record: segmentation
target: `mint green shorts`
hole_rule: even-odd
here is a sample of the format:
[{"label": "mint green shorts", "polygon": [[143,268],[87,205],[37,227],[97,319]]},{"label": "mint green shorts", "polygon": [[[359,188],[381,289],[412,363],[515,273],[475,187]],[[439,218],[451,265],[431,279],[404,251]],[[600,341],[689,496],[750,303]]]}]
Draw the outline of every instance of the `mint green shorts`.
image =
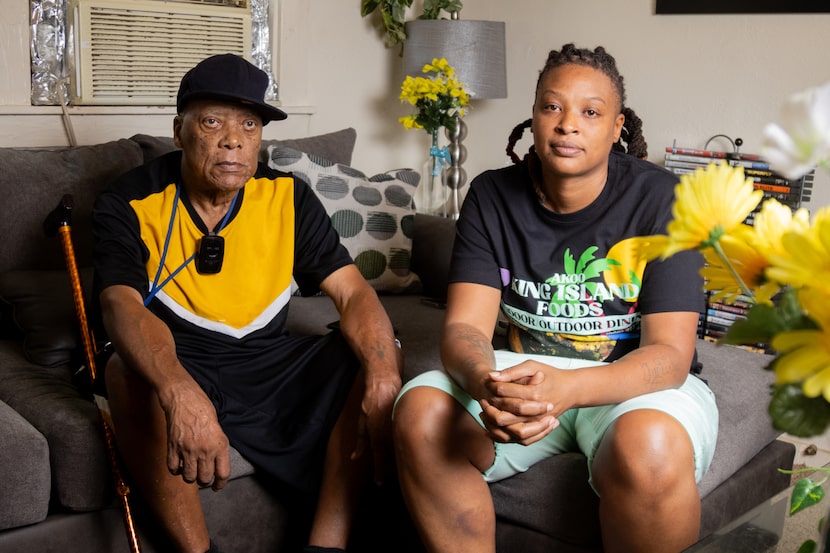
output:
[{"label": "mint green shorts", "polygon": [[[495,443],[495,461],[482,475],[487,482],[495,482],[525,471],[537,462],[560,453],[579,451],[587,457],[589,474],[598,447],[606,430],[618,417],[630,411],[641,409],[652,409],[664,412],[677,419],[686,430],[693,444],[696,482],[699,482],[708,469],[714,454],[718,429],[718,411],[714,395],[708,386],[700,379],[690,374],[682,387],[647,394],[630,399],[619,404],[572,409],[559,416],[560,424],[542,440],[527,446],[515,443]],[[427,386],[442,390],[453,397],[483,426],[479,416],[482,411],[480,404],[455,383],[444,371],[433,370],[413,378],[401,390],[398,399],[414,387]],[[500,349],[496,354],[497,369],[502,370],[529,359],[535,360],[564,369],[571,369],[600,364],[592,361],[538,355],[518,354]]]}]

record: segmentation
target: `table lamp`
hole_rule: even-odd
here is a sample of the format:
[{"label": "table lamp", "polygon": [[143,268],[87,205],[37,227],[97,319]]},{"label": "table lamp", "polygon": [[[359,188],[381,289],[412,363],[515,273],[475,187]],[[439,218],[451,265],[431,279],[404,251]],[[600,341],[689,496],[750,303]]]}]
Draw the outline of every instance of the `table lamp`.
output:
[{"label": "table lamp", "polygon": [[[444,58],[455,70],[459,81],[464,84],[471,100],[484,99],[507,98],[507,91],[505,53],[505,22],[458,19],[458,12],[453,12],[451,19],[415,20],[406,23],[407,38],[403,50],[403,66],[405,75],[420,76],[424,65],[436,58]],[[460,207],[459,191],[466,182],[466,174],[462,166],[466,158],[466,149],[463,144],[468,129],[462,118],[457,118],[455,132],[446,131],[449,144],[450,165],[446,173],[445,185],[450,189],[450,197],[446,215],[457,219]]]}]

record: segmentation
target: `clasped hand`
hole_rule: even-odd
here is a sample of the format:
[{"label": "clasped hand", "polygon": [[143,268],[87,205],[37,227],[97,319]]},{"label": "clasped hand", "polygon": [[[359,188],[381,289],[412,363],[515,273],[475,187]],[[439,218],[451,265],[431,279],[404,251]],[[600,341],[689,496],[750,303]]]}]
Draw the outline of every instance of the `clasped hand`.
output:
[{"label": "clasped hand", "polygon": [[558,417],[565,409],[554,398],[562,393],[553,382],[564,383],[566,372],[534,361],[527,361],[501,371],[495,371],[488,374],[488,379],[484,385],[490,396],[479,401],[483,409],[480,417],[492,439],[499,442],[512,442],[528,445],[542,439],[559,425]]}]

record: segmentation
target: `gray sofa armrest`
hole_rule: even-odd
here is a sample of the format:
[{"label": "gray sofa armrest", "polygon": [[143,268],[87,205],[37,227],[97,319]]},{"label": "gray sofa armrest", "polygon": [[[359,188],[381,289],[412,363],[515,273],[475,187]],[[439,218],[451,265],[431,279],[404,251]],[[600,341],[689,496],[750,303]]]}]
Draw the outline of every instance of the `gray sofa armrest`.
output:
[{"label": "gray sofa armrest", "polygon": [[703,497],[727,479],[782,433],[773,427],[768,411],[774,374],[764,369],[774,358],[769,355],[752,352],[736,346],[722,345],[699,339],[697,343],[698,360],[702,363],[701,377],[706,380],[715,394],[720,417],[718,438],[715,457],[710,468],[698,486]]},{"label": "gray sofa armrest", "polygon": [[7,404],[0,400],[0,472],[3,476],[0,480],[0,530],[36,523],[45,519],[48,511],[51,485],[48,447],[45,437]]},{"label": "gray sofa armrest", "polygon": [[18,343],[5,341],[0,343],[0,401],[4,401],[46,438],[48,443],[52,483],[52,498],[57,504],[70,511],[87,511],[111,505],[114,497],[109,465],[102,429],[97,411],[91,399],[84,397],[72,381],[68,368],[54,369],[27,362]]}]

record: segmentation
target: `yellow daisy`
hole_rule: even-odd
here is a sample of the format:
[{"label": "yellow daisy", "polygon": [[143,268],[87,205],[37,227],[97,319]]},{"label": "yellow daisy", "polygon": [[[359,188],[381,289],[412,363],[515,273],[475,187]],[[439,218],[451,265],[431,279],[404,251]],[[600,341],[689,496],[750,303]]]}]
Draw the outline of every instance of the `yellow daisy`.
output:
[{"label": "yellow daisy", "polygon": [[809,213],[806,208],[802,208],[793,213],[791,208],[771,198],[763,202],[760,212],[756,215],[753,225],[758,239],[757,247],[763,250],[765,255],[785,253],[782,241],[783,234],[791,231],[798,232],[804,232],[808,230],[810,225],[809,218]]},{"label": "yellow daisy", "polygon": [[693,249],[704,249],[713,245],[724,235],[738,228],[763,198],[763,191],[754,190],[752,179],[745,179],[742,167],[732,167],[724,161],[717,165],[711,162],[705,169],[697,169],[694,173],[682,175],[680,183],[675,188],[676,199],[673,208],[674,219],[668,225],[668,238],[661,253],[663,260],[682,250]]},{"label": "yellow daisy", "polygon": [[793,287],[820,291],[826,295],[830,295],[830,207],[824,207],[816,213],[812,226],[806,228],[794,225],[781,236],[781,251],[770,255],[770,266],[767,271],[767,276],[783,284],[788,284]]},{"label": "yellow daisy", "polygon": [[830,333],[826,330],[797,330],[780,333],[774,337],[771,344],[774,349],[781,352],[774,366],[776,375],[776,382],[780,384],[802,382],[802,389],[805,396],[813,398],[821,395],[830,402]]},{"label": "yellow daisy", "polygon": [[797,298],[803,312],[812,320],[822,328],[830,330],[830,292],[821,289],[813,288],[803,288],[798,291]]},{"label": "yellow daisy", "polygon": [[804,290],[799,290],[799,302],[804,310],[820,328],[795,330],[779,333],[772,339],[771,346],[780,353],[774,366],[777,383],[793,383],[802,382],[802,391],[806,397],[817,397],[821,395],[830,402],[830,295],[819,291],[808,293]]},{"label": "yellow daisy", "polygon": [[703,252],[707,264],[701,271],[707,290],[715,292],[710,301],[714,302],[721,301],[732,303],[740,296],[745,294],[747,288],[751,290],[756,302],[771,304],[771,298],[781,289],[777,283],[766,278],[765,272],[769,264],[758,245],[760,240],[753,227],[742,225],[720,239],[719,244],[720,250],[729,260],[728,265],[715,249],[707,249]]},{"label": "yellow daisy", "polygon": [[799,209],[794,215],[790,208],[774,199],[765,200],[755,218],[753,226],[740,225],[720,239],[719,247],[723,255],[729,260],[727,264],[715,248],[703,250],[708,265],[701,271],[707,282],[707,290],[717,291],[712,301],[725,300],[728,304],[744,291],[741,286],[741,281],[752,291],[756,301],[771,304],[771,299],[781,288],[781,283],[769,278],[766,272],[770,265],[769,256],[786,254],[782,241],[784,233],[792,231],[802,232],[809,228],[809,215],[806,209]]}]

